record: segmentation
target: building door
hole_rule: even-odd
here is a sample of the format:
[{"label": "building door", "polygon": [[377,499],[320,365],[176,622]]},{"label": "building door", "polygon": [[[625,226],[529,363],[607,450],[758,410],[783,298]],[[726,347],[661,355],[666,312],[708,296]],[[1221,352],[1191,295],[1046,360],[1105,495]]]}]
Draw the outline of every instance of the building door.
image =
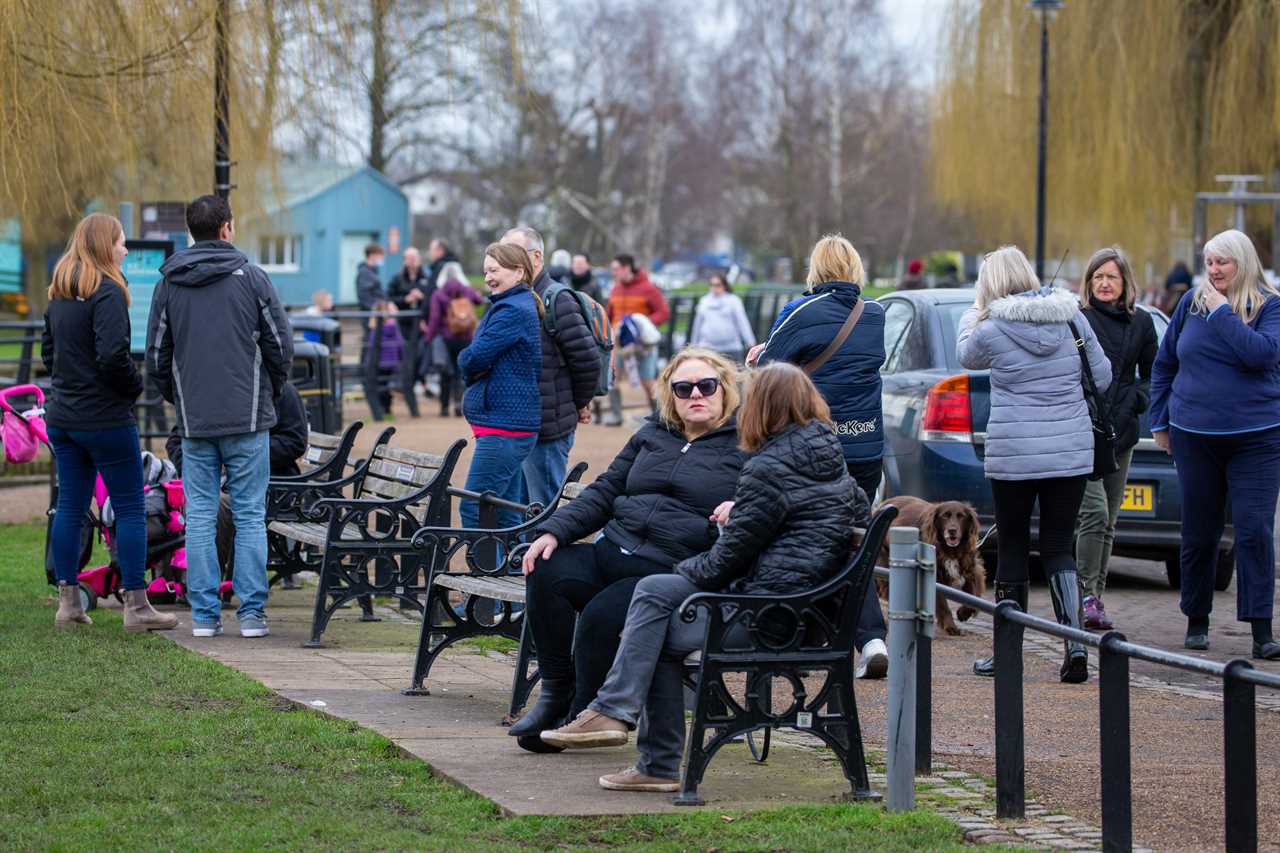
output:
[{"label": "building door", "polygon": [[364,248],[367,244],[378,241],[376,233],[368,232],[345,232],[342,237],[339,262],[337,303],[341,305],[351,305],[357,303],[356,288],[356,277],[359,264],[364,261]]}]

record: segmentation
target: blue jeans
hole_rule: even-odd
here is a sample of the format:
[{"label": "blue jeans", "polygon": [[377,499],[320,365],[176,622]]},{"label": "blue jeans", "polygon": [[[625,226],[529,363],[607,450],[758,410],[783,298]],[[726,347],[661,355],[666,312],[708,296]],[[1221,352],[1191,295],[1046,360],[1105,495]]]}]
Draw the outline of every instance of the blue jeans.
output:
[{"label": "blue jeans", "polygon": [[565,478],[569,454],[573,444],[575,432],[571,431],[568,435],[558,439],[537,442],[523,463],[523,477],[526,491],[525,498],[527,502],[535,502],[547,507],[557,494]]},{"label": "blue jeans", "polygon": [[1206,618],[1212,609],[1216,563],[1225,521],[1225,510],[1229,499],[1234,527],[1237,594],[1237,620],[1272,619],[1275,591],[1274,517],[1280,489],[1280,427],[1234,435],[1209,435],[1186,432],[1173,426],[1168,435],[1182,493],[1181,532],[1181,611],[1189,618]]},{"label": "blue jeans", "polygon": [[226,468],[227,486],[236,533],[235,539],[233,585],[240,602],[237,618],[264,617],[268,586],[266,569],[267,545],[265,521],[266,493],[269,476],[269,432],[263,431],[212,438],[183,438],[183,478],[187,507],[186,543],[188,564],[187,579],[187,596],[192,608],[192,623],[215,624],[220,621],[220,603],[218,589],[221,579],[216,540],[222,469]]},{"label": "blue jeans", "polygon": [[116,516],[115,536],[117,561],[125,591],[146,587],[146,522],[138,431],[134,424],[110,429],[78,431],[49,426],[48,433],[54,453],[59,485],[59,495],[51,534],[53,538],[52,552],[56,579],[74,586],[77,582],[82,529],[93,493],[97,474],[101,474]]},{"label": "blue jeans", "polygon": [[[514,502],[521,501],[523,486],[522,465],[536,443],[536,435],[516,437],[490,435],[477,436],[465,486],[467,490],[479,493],[493,492],[497,497]],[[479,528],[479,502],[472,500],[460,501],[459,509],[463,528]],[[523,522],[523,515],[513,510],[501,509],[498,513],[498,523],[501,528],[515,527]]]}]

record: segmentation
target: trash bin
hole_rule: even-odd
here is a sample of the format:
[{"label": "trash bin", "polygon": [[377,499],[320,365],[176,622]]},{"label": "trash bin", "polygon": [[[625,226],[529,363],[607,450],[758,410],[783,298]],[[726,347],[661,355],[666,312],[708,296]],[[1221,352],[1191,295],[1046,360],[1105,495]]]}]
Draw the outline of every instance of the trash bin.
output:
[{"label": "trash bin", "polygon": [[314,431],[337,435],[343,429],[341,402],[341,397],[336,386],[336,375],[332,353],[325,345],[304,340],[295,340],[291,380],[298,390],[306,408],[310,427]]}]

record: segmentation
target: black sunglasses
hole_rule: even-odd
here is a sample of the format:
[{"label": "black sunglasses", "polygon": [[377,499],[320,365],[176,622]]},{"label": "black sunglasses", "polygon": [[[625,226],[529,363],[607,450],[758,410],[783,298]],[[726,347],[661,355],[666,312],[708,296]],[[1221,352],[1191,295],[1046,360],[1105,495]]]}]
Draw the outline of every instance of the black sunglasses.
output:
[{"label": "black sunglasses", "polygon": [[713,396],[721,386],[718,378],[713,377],[699,380],[695,382],[683,381],[672,382],[671,387],[675,396],[680,399],[689,399],[696,388],[702,397],[707,398]]}]

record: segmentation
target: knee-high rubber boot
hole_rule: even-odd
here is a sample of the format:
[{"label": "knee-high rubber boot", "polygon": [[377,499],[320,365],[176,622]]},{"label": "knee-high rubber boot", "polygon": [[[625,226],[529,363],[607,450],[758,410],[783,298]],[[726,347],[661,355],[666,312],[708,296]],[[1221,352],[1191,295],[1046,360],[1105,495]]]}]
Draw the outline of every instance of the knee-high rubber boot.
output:
[{"label": "knee-high rubber boot", "polygon": [[[1057,620],[1060,624],[1083,630],[1082,601],[1077,572],[1073,570],[1063,570],[1050,575],[1048,583]],[[1072,641],[1064,641],[1064,660],[1060,670],[1060,680],[1065,683],[1082,683],[1088,680],[1088,653],[1085,645]]]},{"label": "knee-high rubber boot", "polygon": [[[1010,600],[1015,602],[1024,613],[1028,609],[1028,582],[1005,582],[997,581],[996,586],[996,601]],[[994,655],[974,662],[973,667],[973,674],[984,677],[995,677],[995,666]]]},{"label": "knee-high rubber boot", "polygon": [[542,731],[554,729],[562,724],[570,711],[575,691],[575,683],[573,677],[563,679],[543,678],[537,701],[508,731],[509,736],[520,738],[527,736],[538,738]]}]

